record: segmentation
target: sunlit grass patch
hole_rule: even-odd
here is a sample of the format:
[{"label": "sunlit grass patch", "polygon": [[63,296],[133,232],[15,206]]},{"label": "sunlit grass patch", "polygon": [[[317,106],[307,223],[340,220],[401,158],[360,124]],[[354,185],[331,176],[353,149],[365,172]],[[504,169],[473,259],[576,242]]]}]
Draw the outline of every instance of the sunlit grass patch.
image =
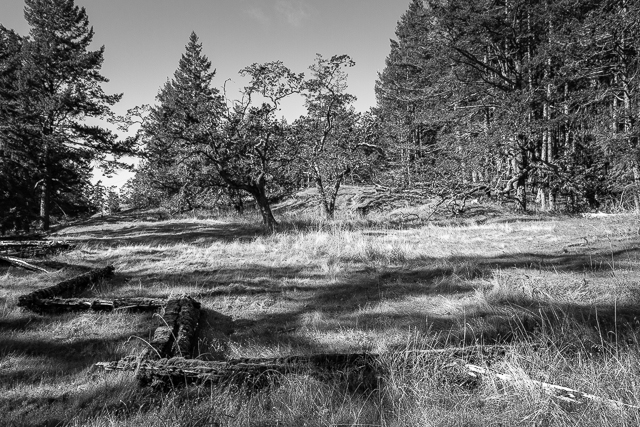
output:
[{"label": "sunlit grass patch", "polygon": [[[58,232],[79,242],[74,250],[51,258],[62,269],[49,275],[17,272],[14,268],[0,273],[0,334],[7,339],[0,345],[0,375],[3,380],[0,408],[9,420],[25,419],[33,424],[110,425],[348,425],[637,425],[637,414],[631,410],[615,411],[594,405],[567,408],[529,384],[528,379],[558,383],[611,399],[638,404],[638,298],[640,291],[637,221],[634,217],[596,218],[522,218],[514,222],[415,224],[405,229],[357,218],[324,221],[312,218],[286,219],[278,233],[264,233],[257,224],[236,217],[223,220],[187,216],[177,219],[87,224]],[[383,354],[391,375],[382,389],[372,394],[356,394],[344,384],[335,384],[304,375],[287,376],[268,389],[252,393],[229,389],[195,387],[163,394],[137,388],[132,374],[108,374],[92,369],[94,363],[144,351],[158,317],[123,313],[86,313],[51,316],[32,315],[16,307],[18,295],[59,282],[94,266],[116,265],[116,277],[93,286],[84,296],[103,298],[138,296],[161,298],[187,293],[202,302],[204,314],[195,356],[206,360],[245,357],[276,357],[324,352],[373,352]],[[429,363],[413,363],[411,351],[480,344],[509,346],[508,356],[490,366],[519,379],[514,385],[488,379],[471,388],[441,367],[453,361],[434,355]]]}]

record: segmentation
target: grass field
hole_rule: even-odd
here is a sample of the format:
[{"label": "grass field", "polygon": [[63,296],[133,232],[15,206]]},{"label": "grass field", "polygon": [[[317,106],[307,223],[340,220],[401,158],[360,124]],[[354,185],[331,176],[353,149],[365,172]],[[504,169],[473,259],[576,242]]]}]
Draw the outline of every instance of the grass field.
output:
[{"label": "grass field", "polygon": [[[298,219],[283,223],[281,233],[264,234],[253,219],[218,220],[191,218],[159,220],[119,216],[96,219],[57,230],[52,237],[77,242],[76,249],[38,262],[56,272],[35,274],[14,268],[0,269],[0,425],[155,426],[489,426],[640,425],[640,408],[607,406],[601,403],[570,404],[548,396],[530,380],[549,382],[633,405],[640,405],[640,220],[631,214],[585,217],[499,216],[480,223],[471,219],[405,227],[386,225],[385,221],[339,220],[332,222]],[[339,382],[324,382],[307,375],[293,375],[256,393],[230,388],[192,387],[163,392],[138,387],[133,373],[105,373],[92,365],[144,351],[156,320],[151,314],[92,313],[39,316],[16,308],[17,296],[109,263],[116,267],[116,277],[95,286],[88,295],[165,297],[186,292],[203,303],[204,315],[195,356],[204,359],[279,356],[325,352],[380,352],[391,374],[378,391],[357,393]],[[507,354],[490,367],[518,379],[507,384],[489,376],[471,386],[443,367],[450,363],[443,355],[424,360],[414,350],[496,343],[508,345]]]}]

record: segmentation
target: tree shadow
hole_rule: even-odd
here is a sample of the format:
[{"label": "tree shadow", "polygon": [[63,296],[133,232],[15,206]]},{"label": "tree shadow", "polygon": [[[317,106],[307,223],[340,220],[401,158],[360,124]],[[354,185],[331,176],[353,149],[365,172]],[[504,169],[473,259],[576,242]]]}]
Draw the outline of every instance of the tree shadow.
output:
[{"label": "tree shadow", "polygon": [[[46,377],[53,377],[60,372],[70,375],[80,372],[99,361],[112,360],[118,360],[126,355],[122,343],[127,341],[132,335],[139,336],[148,336],[151,330],[145,325],[132,328],[130,332],[106,338],[84,338],[71,341],[42,338],[11,336],[3,340],[3,345],[0,351],[0,357],[5,358],[4,366],[0,373],[0,380],[3,384],[26,383],[39,383]],[[16,366],[12,366],[11,359],[15,359]]]},{"label": "tree shadow", "polygon": [[125,245],[151,246],[170,245],[181,243],[193,243],[205,245],[217,242],[230,242],[238,240],[250,240],[266,234],[263,228],[257,225],[251,225],[244,223],[223,223],[219,224],[195,221],[191,222],[181,221],[177,222],[167,221],[155,223],[122,223],[122,227],[106,227],[87,230],[80,228],[76,231],[68,230],[61,237],[67,237],[79,242],[83,242],[88,245],[114,247]]},{"label": "tree shadow", "polygon": [[[640,249],[632,247],[613,251],[595,251],[589,254],[518,253],[486,257],[455,257],[410,260],[408,268],[379,268],[369,267],[340,273],[335,280],[318,283],[324,274],[310,274],[315,280],[313,284],[280,283],[282,278],[309,278],[302,266],[277,268],[253,264],[250,269],[226,269],[229,275],[240,274],[244,283],[218,281],[209,288],[200,292],[197,296],[205,299],[223,296],[242,296],[269,295],[277,300],[290,300],[296,303],[285,310],[267,310],[253,319],[253,323],[241,325],[235,333],[239,343],[260,346],[278,345],[303,351],[323,351],[314,340],[298,334],[310,317],[317,316],[317,331],[362,330],[382,334],[408,328],[423,334],[439,335],[440,343],[504,343],[543,331],[545,326],[561,327],[564,322],[571,322],[598,336],[601,331],[606,341],[616,326],[618,335],[639,329],[640,305],[629,303],[615,307],[605,304],[562,304],[537,295],[513,294],[486,300],[475,279],[490,279],[497,271],[514,269],[539,273],[543,271],[610,275],[625,259],[638,258]],[[430,297],[435,301],[445,296],[454,302],[449,312],[438,306],[436,310],[411,307],[412,298]],[[208,286],[203,281],[198,286]]]}]

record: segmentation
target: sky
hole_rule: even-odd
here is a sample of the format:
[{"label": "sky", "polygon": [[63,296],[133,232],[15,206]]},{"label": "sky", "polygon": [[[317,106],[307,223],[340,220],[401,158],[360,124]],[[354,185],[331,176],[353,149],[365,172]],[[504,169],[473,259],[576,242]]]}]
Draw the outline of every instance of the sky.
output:
[{"label": "sky", "polygon": [[[355,108],[363,112],[375,105],[374,83],[390,50],[389,40],[393,38],[397,22],[408,7],[410,0],[75,0],[76,5],[84,7],[95,32],[92,49],[105,45],[105,57],[101,73],[111,81],[103,86],[107,93],[124,93],[122,101],[114,107],[114,113],[121,114],[138,105],[154,103],[159,89],[174,73],[192,30],[199,36],[204,52],[217,72],[213,84],[221,89],[226,79],[231,79],[228,92],[232,99],[244,82],[237,72],[247,65],[279,60],[295,72],[306,72],[318,53],[326,57],[338,54],[349,54],[357,64],[349,70],[349,92],[357,97]],[[23,16],[24,0],[0,0],[0,23],[25,36],[30,30]],[[293,119],[304,113],[300,98],[284,104],[281,115]],[[110,179],[97,175],[106,185],[120,185],[131,175],[120,173]]]}]

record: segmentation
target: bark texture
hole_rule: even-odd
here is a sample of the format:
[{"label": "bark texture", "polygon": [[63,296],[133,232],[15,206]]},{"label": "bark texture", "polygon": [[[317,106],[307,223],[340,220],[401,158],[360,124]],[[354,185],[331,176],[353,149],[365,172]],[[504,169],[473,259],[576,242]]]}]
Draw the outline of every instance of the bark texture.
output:
[{"label": "bark texture", "polygon": [[155,331],[151,343],[151,348],[146,351],[144,357],[151,359],[158,359],[176,356],[186,357],[190,356],[194,343],[195,345],[200,313],[200,303],[192,298],[184,295],[176,298],[169,299],[166,304],[163,314],[160,319],[161,323]]},{"label": "bark texture", "polygon": [[117,310],[124,310],[140,312],[157,310],[163,308],[167,301],[163,299],[141,298],[120,298],[112,300],[71,298],[67,299],[60,298],[42,299],[32,302],[33,306],[37,307],[36,311],[43,313],[56,314],[61,313],[83,311],[96,311],[107,312]]},{"label": "bark texture", "polygon": [[113,266],[109,266],[102,268],[93,270],[47,288],[41,289],[19,297],[17,305],[37,312],[41,306],[40,301],[50,299],[64,297],[69,298],[79,294],[87,289],[91,285],[102,279],[112,277],[115,270]]},{"label": "bark texture", "polygon": [[22,257],[37,257],[72,249],[74,246],[64,241],[43,241],[35,240],[33,241],[0,241],[0,254]]},{"label": "bark texture", "polygon": [[278,358],[250,358],[234,359],[223,362],[191,360],[178,357],[169,359],[153,360],[134,358],[126,358],[119,361],[98,363],[97,365],[107,370],[115,370],[136,371],[140,384],[170,387],[185,384],[240,385],[255,388],[264,387],[285,374],[308,374],[321,379],[338,380],[346,380],[351,389],[372,390],[377,388],[381,379],[384,375],[378,356],[374,354],[356,353],[354,354],[317,354],[306,356],[294,356]]}]

